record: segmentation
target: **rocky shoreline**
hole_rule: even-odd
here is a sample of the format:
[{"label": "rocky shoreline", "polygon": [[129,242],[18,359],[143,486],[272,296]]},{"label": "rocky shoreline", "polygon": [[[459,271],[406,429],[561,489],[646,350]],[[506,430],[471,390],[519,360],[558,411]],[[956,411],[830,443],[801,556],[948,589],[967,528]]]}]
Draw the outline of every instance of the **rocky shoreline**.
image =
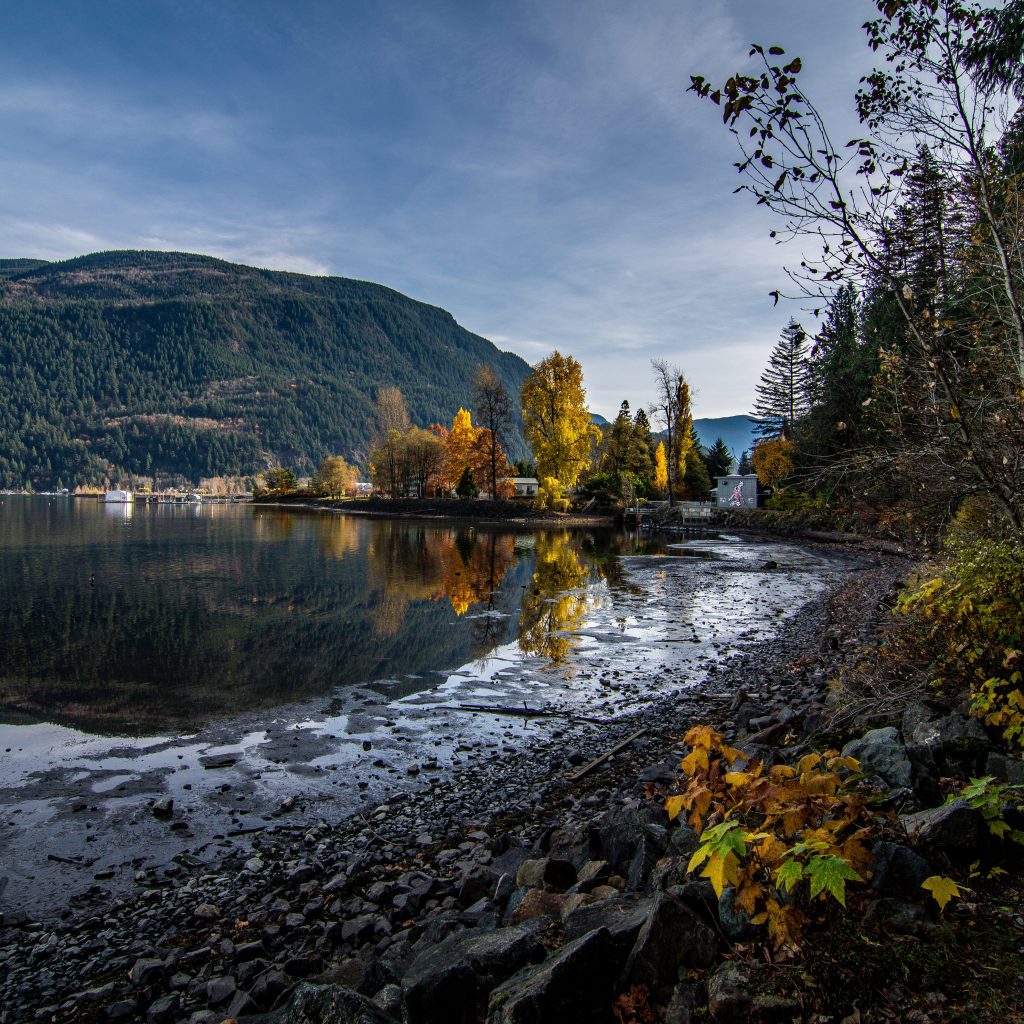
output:
[{"label": "rocky shoreline", "polygon": [[[557,732],[533,750],[455,773],[414,798],[403,794],[338,826],[314,821],[232,838],[216,861],[182,857],[160,870],[140,872],[134,897],[113,899],[99,886],[58,922],[5,920],[0,931],[1,1021],[134,1021],[211,1024],[223,1021],[445,1024],[486,1019],[495,1023],[614,1021],[613,1000],[642,986],[655,1015],[618,1020],[664,1020],[781,1021],[805,1019],[798,995],[756,982],[760,966],[724,957],[748,936],[749,925],[703,882],[685,877],[693,833],[670,825],[650,787],[671,782],[678,770],[682,735],[695,721],[713,724],[746,748],[769,758],[797,756],[827,723],[829,677],[843,660],[876,640],[905,567],[876,557],[831,595],[815,600],[782,625],[776,638],[728,661],[698,692],[666,697],[612,724]],[[897,732],[869,733],[860,754],[903,812],[927,808],[949,756],[986,760],[987,744],[964,716],[936,719],[923,707]],[[874,882],[882,925],[925,934],[935,915],[907,893],[920,873],[922,854],[939,863],[979,824],[970,808],[956,808],[958,817],[926,815],[917,827],[919,851],[895,842]],[[577,779],[578,768],[627,740],[625,748]]]}]

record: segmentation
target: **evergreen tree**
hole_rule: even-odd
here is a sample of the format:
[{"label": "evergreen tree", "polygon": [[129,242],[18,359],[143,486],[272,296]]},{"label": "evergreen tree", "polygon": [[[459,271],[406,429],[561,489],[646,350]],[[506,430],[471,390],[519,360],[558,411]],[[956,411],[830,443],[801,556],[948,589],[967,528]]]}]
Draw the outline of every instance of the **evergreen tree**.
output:
[{"label": "evergreen tree", "polygon": [[808,347],[806,333],[792,318],[783,330],[757,386],[753,417],[758,421],[754,431],[760,439],[782,436],[790,439],[796,422],[808,410]]},{"label": "evergreen tree", "polygon": [[467,465],[464,470],[459,480],[456,488],[456,492],[459,498],[468,499],[477,497],[479,493],[474,474],[472,468]]},{"label": "evergreen tree", "polygon": [[706,455],[705,461],[708,474],[712,481],[717,477],[727,475],[732,464],[735,460],[733,454],[722,437],[718,437]]},{"label": "evergreen tree", "polygon": [[686,500],[695,501],[709,501],[712,483],[706,466],[702,457],[700,447],[696,442],[691,433],[691,443],[687,449],[684,459],[680,481],[681,496]]},{"label": "evergreen tree", "polygon": [[628,401],[623,401],[618,414],[612,424],[605,430],[602,441],[601,464],[602,471],[613,475],[620,480],[627,477],[643,480],[649,480],[652,470],[652,460],[646,438],[641,430],[633,421]]},{"label": "evergreen tree", "polygon": [[741,452],[738,462],[738,468],[737,472],[741,475],[749,475],[754,472],[750,450],[745,450]]},{"label": "evergreen tree", "polygon": [[634,422],[638,435],[646,445],[653,463],[653,461],[657,445],[654,439],[648,416],[642,407],[635,413]]}]

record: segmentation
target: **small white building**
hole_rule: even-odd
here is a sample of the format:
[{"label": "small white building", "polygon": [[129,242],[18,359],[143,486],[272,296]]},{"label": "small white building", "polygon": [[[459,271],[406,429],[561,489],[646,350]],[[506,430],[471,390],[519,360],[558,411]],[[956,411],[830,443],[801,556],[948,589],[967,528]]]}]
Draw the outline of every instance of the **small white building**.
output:
[{"label": "small white building", "polygon": [[717,485],[715,491],[717,508],[756,508],[758,503],[758,482],[756,474],[748,474],[742,475],[736,473],[715,478]]},{"label": "small white building", "polygon": [[538,479],[534,477],[513,477],[508,480],[515,486],[515,497],[536,497],[539,485]]},{"label": "small white building", "polygon": [[373,494],[374,486],[372,482],[364,481],[359,481],[355,483],[354,492],[356,496],[367,496]]},{"label": "small white building", "polygon": [[133,500],[133,493],[130,491],[118,489],[106,491],[104,499],[104,503],[121,504],[131,503]]}]

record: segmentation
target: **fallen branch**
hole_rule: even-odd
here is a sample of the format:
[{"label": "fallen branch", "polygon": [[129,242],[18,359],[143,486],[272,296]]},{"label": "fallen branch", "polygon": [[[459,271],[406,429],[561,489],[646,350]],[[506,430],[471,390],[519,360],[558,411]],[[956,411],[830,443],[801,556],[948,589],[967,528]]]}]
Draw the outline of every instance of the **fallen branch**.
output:
[{"label": "fallen branch", "polygon": [[625,738],[612,748],[577,771],[568,776],[569,782],[577,781],[608,760],[614,755],[624,749],[648,731],[645,727]]},{"label": "fallen branch", "polygon": [[496,706],[474,705],[465,704],[453,707],[452,710],[466,711],[474,713],[482,713],[517,716],[530,718],[535,717],[565,717],[573,720],[596,724],[607,724],[605,720],[573,714],[572,712],[530,708],[525,705],[521,707],[511,706]]},{"label": "fallen branch", "polygon": [[99,857],[94,857],[90,859],[78,859],[68,858],[50,853],[46,858],[50,861],[80,867],[90,867],[98,861]]}]

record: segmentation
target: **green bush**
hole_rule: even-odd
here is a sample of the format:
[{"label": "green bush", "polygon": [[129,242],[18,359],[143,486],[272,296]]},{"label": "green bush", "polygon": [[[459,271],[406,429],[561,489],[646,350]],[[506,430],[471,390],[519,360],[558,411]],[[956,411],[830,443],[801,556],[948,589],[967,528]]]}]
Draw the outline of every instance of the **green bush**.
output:
[{"label": "green bush", "polygon": [[555,512],[569,512],[570,502],[567,498],[556,498],[551,501],[551,507]]}]

